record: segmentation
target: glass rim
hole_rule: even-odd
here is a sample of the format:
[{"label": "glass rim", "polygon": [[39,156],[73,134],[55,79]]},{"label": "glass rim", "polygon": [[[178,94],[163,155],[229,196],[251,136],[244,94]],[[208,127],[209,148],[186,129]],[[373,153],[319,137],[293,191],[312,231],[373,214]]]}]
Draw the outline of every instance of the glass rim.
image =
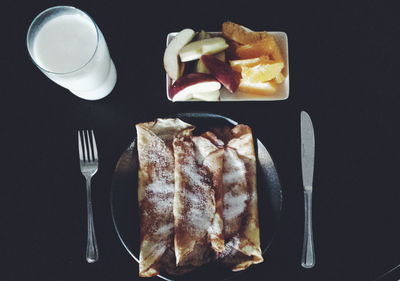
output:
[{"label": "glass rim", "polygon": [[[99,44],[100,37],[99,33],[99,29],[96,23],[90,15],[84,11],[72,6],[68,6],[60,5],[61,6],[56,6],[48,8],[39,13],[32,21],[28,29],[26,37],[26,42],[28,51],[31,59],[36,66],[41,70],[46,73],[54,74],[59,75],[71,74],[78,71],[82,69],[90,63],[94,57],[97,52]],[[74,70],[66,72],[57,72],[48,70],[41,66],[35,60],[33,54],[33,50],[31,50],[29,42],[30,40],[31,30],[35,22],[46,13],[53,10],[57,10],[60,9],[65,9],[76,10],[84,14],[90,21],[93,25],[96,31],[96,46],[94,49],[93,54],[89,57],[88,61],[81,66]]]}]

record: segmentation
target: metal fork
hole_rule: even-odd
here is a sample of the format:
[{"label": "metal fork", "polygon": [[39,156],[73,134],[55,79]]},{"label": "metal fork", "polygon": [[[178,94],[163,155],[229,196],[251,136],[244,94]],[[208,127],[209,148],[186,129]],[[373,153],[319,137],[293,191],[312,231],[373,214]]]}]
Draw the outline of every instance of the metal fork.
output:
[{"label": "metal fork", "polygon": [[88,263],[95,263],[98,259],[98,251],[95,233],[93,218],[92,204],[91,197],[91,179],[93,175],[97,172],[98,168],[98,155],[96,143],[93,131],[92,129],[90,134],[88,130],[84,131],[78,131],[78,142],[80,166],[81,171],[86,180],[87,204],[87,223],[88,231],[86,253],[86,259]]}]

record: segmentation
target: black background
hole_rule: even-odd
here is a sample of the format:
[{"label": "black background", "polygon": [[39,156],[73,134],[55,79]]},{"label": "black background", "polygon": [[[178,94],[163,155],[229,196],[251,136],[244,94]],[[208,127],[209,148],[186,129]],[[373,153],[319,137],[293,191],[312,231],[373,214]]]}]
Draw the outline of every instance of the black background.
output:
[{"label": "black background", "polygon": [[[397,7],[386,1],[343,2],[271,1],[137,1],[2,1],[0,21],[0,137],[0,280],[139,280],[137,265],[122,246],[112,225],[109,199],[111,178],[117,160],[134,136],[133,124],[178,112],[203,111],[221,114],[252,126],[273,157],[284,189],[284,202],[281,228],[263,264],[253,267],[236,280],[373,280],[400,262],[400,222],[399,133],[400,101],[398,83],[400,21]],[[219,29],[224,20],[232,20],[256,30],[286,31],[289,39],[290,69],[290,96],[288,100],[276,102],[209,103],[170,103],[165,96],[165,80],[162,59],[167,33],[187,27],[212,31]],[[88,12],[95,20],[104,34],[118,73],[118,82],[112,94],[103,100],[92,102],[81,100],[48,79],[32,64],[26,49],[25,36],[30,23],[39,12],[49,7],[62,4],[76,6]],[[302,109],[312,116],[316,137],[316,162],[314,182],[314,228],[317,265],[307,271],[300,266],[303,229],[303,198],[301,177],[299,116]],[[83,128],[94,128],[100,155],[100,169],[93,181],[94,215],[100,254],[100,261],[90,265],[85,262],[86,228],[86,215],[84,179],[79,171],[76,132]],[[395,272],[386,280],[397,280],[400,274]]]}]

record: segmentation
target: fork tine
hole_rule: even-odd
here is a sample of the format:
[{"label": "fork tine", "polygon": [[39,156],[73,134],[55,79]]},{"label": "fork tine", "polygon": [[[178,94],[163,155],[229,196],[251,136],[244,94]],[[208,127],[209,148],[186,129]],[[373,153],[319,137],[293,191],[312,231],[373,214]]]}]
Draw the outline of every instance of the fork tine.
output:
[{"label": "fork tine", "polygon": [[92,156],[92,150],[90,142],[89,133],[88,135],[88,130],[85,131],[86,135],[85,133],[85,138],[87,142],[87,152],[86,150],[87,160],[89,162],[91,162],[93,157]]},{"label": "fork tine", "polygon": [[93,149],[94,160],[96,161],[98,160],[98,156],[97,147],[94,134],[93,130],[91,130],[92,141]]},{"label": "fork tine", "polygon": [[84,158],[82,150],[82,144],[80,131],[78,129],[78,146],[79,154],[79,158],[82,162],[84,159]]},{"label": "fork tine", "polygon": [[82,129],[83,147],[84,161],[89,161],[88,155],[87,142],[85,134],[85,131],[83,130]]}]

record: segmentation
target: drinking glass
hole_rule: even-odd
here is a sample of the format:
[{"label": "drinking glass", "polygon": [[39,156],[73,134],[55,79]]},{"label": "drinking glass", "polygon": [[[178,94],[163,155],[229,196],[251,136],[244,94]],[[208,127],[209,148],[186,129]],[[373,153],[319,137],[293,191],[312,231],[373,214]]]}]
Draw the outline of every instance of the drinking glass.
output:
[{"label": "drinking glass", "polygon": [[78,97],[88,100],[97,100],[105,97],[111,92],[115,85],[117,77],[116,70],[103,35],[97,25],[88,14],[74,7],[68,6],[57,6],[48,9],[42,12],[34,19],[29,28],[27,35],[27,46],[30,56],[37,67],[49,78],[56,83],[66,88]]}]

